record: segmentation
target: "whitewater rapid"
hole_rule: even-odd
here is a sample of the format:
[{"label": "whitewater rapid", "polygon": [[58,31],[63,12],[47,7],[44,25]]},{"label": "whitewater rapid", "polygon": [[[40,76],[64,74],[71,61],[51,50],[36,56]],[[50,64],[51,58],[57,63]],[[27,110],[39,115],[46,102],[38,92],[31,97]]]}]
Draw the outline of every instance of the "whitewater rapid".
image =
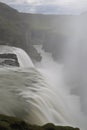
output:
[{"label": "whitewater rapid", "polygon": [[16,54],[16,55],[18,59],[18,61],[20,65],[20,67],[25,68],[34,67],[34,66],[30,58],[26,53],[25,51],[19,48],[14,47],[10,46],[8,46],[0,45],[0,54]]},{"label": "whitewater rapid", "polygon": [[[68,125],[76,127],[80,127],[82,130],[86,130],[85,119],[83,116],[83,114],[80,110],[80,106],[79,99],[76,95],[71,95],[69,90],[66,89],[63,78],[63,66],[55,63],[55,69],[58,75],[54,75],[54,73],[56,74],[54,70],[52,72],[52,67],[50,64],[50,66],[46,68],[42,67],[40,63],[38,63],[35,68],[31,60],[27,60],[28,56],[26,57],[27,54],[24,54],[25,52],[15,48],[10,48],[13,53],[13,51],[19,58],[19,62],[20,60],[24,66],[25,65],[25,61],[29,61],[27,65],[28,66],[29,64],[29,67],[18,67],[10,68],[4,67],[6,68],[0,68],[0,114],[5,114],[11,116],[15,116],[20,118],[32,124],[35,124],[42,125],[49,122],[59,125]],[[20,56],[22,57],[24,55],[24,62],[22,59],[22,62]],[[4,50],[3,46],[1,50]],[[8,47],[7,51],[7,53],[9,49]],[[49,62],[50,63],[46,65],[48,65],[51,63]]]},{"label": "whitewater rapid", "polygon": [[50,122],[57,124],[66,125],[79,126],[79,118],[83,118],[78,115],[77,117],[77,113],[79,113],[79,109],[76,108],[76,97],[70,96],[68,92],[67,94],[66,91],[62,90],[60,86],[59,87],[59,88],[55,90],[55,88],[49,84],[48,80],[39,72],[35,69],[33,68],[30,68],[26,69],[20,69],[10,70],[8,69],[0,70],[0,113],[3,114],[14,116],[21,118],[28,122],[32,124],[37,124],[41,125]]}]

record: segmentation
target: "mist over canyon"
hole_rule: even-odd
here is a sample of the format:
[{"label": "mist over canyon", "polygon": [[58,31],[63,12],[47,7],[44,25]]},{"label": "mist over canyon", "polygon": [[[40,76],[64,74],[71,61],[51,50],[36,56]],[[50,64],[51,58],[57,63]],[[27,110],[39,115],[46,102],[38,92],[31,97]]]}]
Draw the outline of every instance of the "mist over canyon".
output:
[{"label": "mist over canyon", "polygon": [[[87,130],[87,103],[86,99],[87,87],[87,43],[87,35],[86,37],[87,29],[87,14],[86,12],[80,15],[48,15],[36,14],[20,13],[16,10],[3,3],[0,3],[0,63],[0,92],[1,102],[0,108],[1,114],[5,114],[13,116],[19,117],[33,124],[33,123],[42,125],[49,122],[57,124],[66,125],[70,125],[79,127],[83,130]],[[24,50],[29,54],[28,55],[22,50]],[[10,104],[8,108],[8,103]]]},{"label": "mist over canyon", "polygon": [[3,3],[0,3],[0,44],[4,44],[11,45],[23,48],[32,58],[33,59],[41,60],[41,57],[36,51],[32,45],[41,44],[42,44],[45,51],[47,51],[51,52],[54,58],[59,60],[61,61],[64,57],[64,52],[66,49],[66,44],[72,42],[74,45],[76,41],[77,42],[85,42],[86,40],[86,33],[87,29],[86,28],[86,24],[87,14],[85,13],[84,13],[80,15],[48,15],[36,14],[20,13],[16,10]]}]

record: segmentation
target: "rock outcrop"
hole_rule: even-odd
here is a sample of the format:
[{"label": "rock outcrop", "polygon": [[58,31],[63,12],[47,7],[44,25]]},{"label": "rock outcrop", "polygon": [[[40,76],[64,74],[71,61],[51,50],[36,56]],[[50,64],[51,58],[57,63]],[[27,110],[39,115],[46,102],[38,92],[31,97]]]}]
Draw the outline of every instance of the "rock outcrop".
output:
[{"label": "rock outcrop", "polygon": [[16,10],[5,4],[0,2],[0,45],[4,45],[13,46],[21,48],[27,52],[32,59],[33,60],[41,61],[39,60],[41,60],[41,56],[40,55],[35,48],[34,48],[29,39],[30,39],[30,37],[27,32],[28,29],[29,33],[31,31],[29,25],[28,27],[27,23],[24,22],[22,18],[21,13],[20,13]]},{"label": "rock outcrop", "polygon": [[43,126],[31,125],[21,120],[14,117],[9,117],[4,115],[0,115],[0,130],[79,130],[79,128],[75,128],[67,126],[56,126],[53,124],[49,123]]}]

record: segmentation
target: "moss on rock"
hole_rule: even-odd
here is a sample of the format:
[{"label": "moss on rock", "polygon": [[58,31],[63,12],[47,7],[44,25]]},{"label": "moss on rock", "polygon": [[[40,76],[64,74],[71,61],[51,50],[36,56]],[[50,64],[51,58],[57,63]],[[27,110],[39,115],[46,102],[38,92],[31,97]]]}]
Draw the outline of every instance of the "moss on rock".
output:
[{"label": "moss on rock", "polygon": [[0,115],[0,130],[79,130],[79,128],[75,128],[67,126],[55,126],[54,124],[50,123],[47,124],[43,126],[32,125],[28,124],[20,119],[13,117],[6,116],[4,115]]}]

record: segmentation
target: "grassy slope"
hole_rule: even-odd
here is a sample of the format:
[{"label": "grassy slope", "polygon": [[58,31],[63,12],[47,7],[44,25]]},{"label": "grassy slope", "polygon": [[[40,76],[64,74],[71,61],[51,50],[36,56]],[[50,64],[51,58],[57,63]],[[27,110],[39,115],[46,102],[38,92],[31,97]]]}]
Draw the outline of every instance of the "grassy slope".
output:
[{"label": "grassy slope", "polygon": [[49,123],[43,126],[32,125],[28,124],[21,120],[13,117],[3,116],[5,115],[0,115],[0,130],[80,130],[77,128],[75,128],[67,126],[56,126],[53,124]]}]

